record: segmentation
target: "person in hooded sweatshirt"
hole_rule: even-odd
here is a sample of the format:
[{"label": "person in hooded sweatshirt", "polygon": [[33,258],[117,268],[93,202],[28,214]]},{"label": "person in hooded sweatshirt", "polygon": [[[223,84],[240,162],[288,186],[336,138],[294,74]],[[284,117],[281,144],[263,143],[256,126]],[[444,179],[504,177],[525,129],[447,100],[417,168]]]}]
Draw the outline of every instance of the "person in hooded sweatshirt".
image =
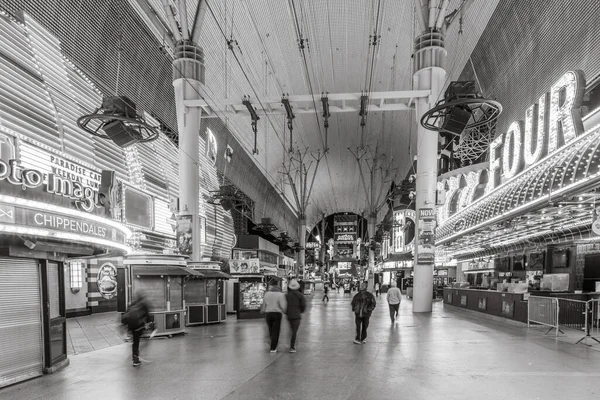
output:
[{"label": "person in hooded sweatshirt", "polygon": [[262,307],[265,314],[266,321],[269,331],[271,341],[270,348],[270,353],[276,353],[279,339],[281,325],[282,315],[286,312],[287,306],[286,296],[283,294],[276,281],[272,280],[269,284],[268,290],[263,297],[263,303]]},{"label": "person in hooded sweatshirt", "polygon": [[299,292],[300,286],[298,282],[295,279],[290,281],[286,297],[287,303],[287,315],[291,330],[290,353],[296,353],[296,338],[301,319],[301,314],[305,311],[306,305],[306,301],[304,295]]}]

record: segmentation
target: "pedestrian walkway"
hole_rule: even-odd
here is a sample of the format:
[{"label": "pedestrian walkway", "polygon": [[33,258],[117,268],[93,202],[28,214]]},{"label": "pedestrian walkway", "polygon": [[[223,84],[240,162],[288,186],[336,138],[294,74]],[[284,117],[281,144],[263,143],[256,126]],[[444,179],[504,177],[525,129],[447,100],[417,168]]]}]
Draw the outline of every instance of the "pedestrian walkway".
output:
[{"label": "pedestrian walkway", "polygon": [[600,353],[583,346],[561,342],[534,331],[444,309],[443,303],[435,303],[433,314],[415,315],[411,313],[411,302],[404,299],[401,306],[399,323],[391,324],[384,296],[377,297],[379,304],[372,317],[366,345],[354,345],[354,324],[348,297],[331,292],[331,303],[322,303],[320,293],[308,297],[309,307],[299,331],[298,354],[286,353],[290,331],[284,322],[278,354],[269,355],[266,326],[262,320],[237,321],[234,317],[220,325],[190,327],[188,335],[142,343],[141,354],[147,361],[139,368],[132,368],[129,343],[69,357],[72,365],[60,372],[0,390],[2,400],[138,399],[262,399],[414,399],[594,399],[600,392],[596,382],[600,375]]},{"label": "pedestrian walkway", "polygon": [[125,330],[121,329],[119,322],[119,313],[112,312],[67,319],[67,351],[69,356],[80,354],[113,346],[122,345],[127,334]]}]

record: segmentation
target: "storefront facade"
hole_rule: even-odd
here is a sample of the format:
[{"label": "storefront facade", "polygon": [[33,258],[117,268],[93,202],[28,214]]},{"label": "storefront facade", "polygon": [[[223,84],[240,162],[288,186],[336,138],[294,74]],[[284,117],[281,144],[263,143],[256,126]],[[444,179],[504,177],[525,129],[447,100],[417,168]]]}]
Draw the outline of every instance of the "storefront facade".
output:
[{"label": "storefront facade", "polygon": [[[586,283],[586,290],[595,290],[595,281],[600,279],[600,274],[596,273],[596,249],[591,243],[597,242],[600,237],[593,229],[597,216],[597,190],[600,185],[599,111],[589,109],[582,115],[583,100],[596,86],[586,87],[583,71],[568,71],[563,73],[547,91],[539,93],[539,100],[528,107],[522,121],[514,121],[505,133],[496,137],[489,147],[490,159],[489,164],[475,165],[441,176],[438,187],[446,203],[438,208],[437,244],[441,245],[440,252],[447,259],[449,255],[458,261],[463,280],[475,287],[489,288],[496,282],[523,282],[528,284],[531,290],[551,290],[543,284],[546,276],[555,275],[561,278],[561,291],[581,291]],[[590,265],[586,282],[586,261]]]}]

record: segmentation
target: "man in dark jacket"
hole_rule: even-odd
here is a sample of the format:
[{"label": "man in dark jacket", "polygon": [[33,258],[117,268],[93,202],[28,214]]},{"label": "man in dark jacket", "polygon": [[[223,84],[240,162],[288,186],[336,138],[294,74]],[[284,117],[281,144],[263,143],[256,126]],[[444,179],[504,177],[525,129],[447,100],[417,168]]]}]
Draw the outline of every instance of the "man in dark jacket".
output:
[{"label": "man in dark jacket", "polygon": [[355,314],[356,334],[354,342],[356,344],[366,344],[367,330],[369,324],[369,320],[372,312],[376,306],[376,300],[372,293],[367,291],[367,282],[362,282],[360,285],[360,291],[353,298],[351,303],[352,309]]},{"label": "man in dark jacket", "polygon": [[305,311],[306,303],[304,295],[299,292],[300,286],[296,280],[291,280],[288,287],[288,291],[286,296],[287,300],[287,315],[291,330],[292,333],[290,343],[290,353],[295,353],[296,351],[295,345],[297,332],[301,321],[301,314]]},{"label": "man in dark jacket", "polygon": [[139,349],[140,339],[144,331],[149,318],[149,306],[144,293],[140,291],[136,293],[136,298],[122,318],[122,323],[125,324],[131,333],[133,339],[132,352],[133,367],[141,366],[141,362],[139,356]]}]

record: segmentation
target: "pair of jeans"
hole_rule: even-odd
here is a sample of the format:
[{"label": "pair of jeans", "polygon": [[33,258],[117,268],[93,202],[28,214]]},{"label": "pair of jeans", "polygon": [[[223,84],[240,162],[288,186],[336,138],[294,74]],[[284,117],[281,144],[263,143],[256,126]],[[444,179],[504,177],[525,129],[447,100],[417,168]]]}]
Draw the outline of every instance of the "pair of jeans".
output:
[{"label": "pair of jeans", "polygon": [[132,333],[133,338],[132,351],[132,360],[135,362],[139,361],[139,350],[140,338],[142,335],[144,330],[143,329],[139,329],[137,330],[133,330]]},{"label": "pair of jeans", "polygon": [[325,301],[326,298],[329,303],[329,298],[327,294],[324,294],[324,296],[322,300],[323,301]]},{"label": "pair of jeans", "polygon": [[369,323],[370,316],[363,316],[361,317],[357,314],[355,314],[356,334],[355,340],[364,341],[367,337],[367,330]]},{"label": "pair of jeans", "polygon": [[280,312],[267,312],[266,315],[266,321],[269,331],[271,341],[270,348],[272,350],[276,350],[278,344],[280,332],[282,315]]},{"label": "pair of jeans", "polygon": [[296,339],[297,335],[297,331],[298,331],[301,319],[293,319],[289,320],[291,331],[290,349],[295,349]]},{"label": "pair of jeans", "polygon": [[393,322],[395,319],[395,317],[398,313],[400,304],[388,304],[389,306],[390,317]]}]

